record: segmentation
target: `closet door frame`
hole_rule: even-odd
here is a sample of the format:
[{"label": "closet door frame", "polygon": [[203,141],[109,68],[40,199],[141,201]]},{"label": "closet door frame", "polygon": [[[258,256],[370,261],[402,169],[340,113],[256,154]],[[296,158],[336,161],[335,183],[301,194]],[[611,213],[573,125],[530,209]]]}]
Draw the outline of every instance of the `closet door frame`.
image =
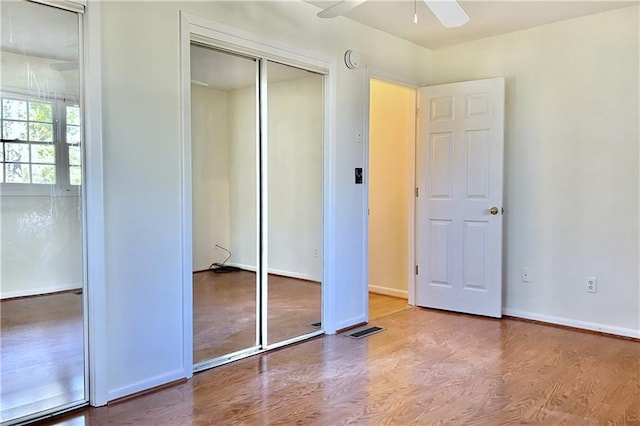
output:
[{"label": "closet door frame", "polygon": [[[180,141],[182,257],[183,317],[183,365],[185,378],[192,377],[194,371],[193,354],[192,225],[191,129],[191,93],[190,89],[191,69],[190,47],[192,42],[218,49],[256,58],[264,69],[268,60],[324,75],[323,92],[323,225],[322,310],[322,330],[270,345],[266,341],[266,321],[264,308],[261,313],[261,329],[262,349],[228,358],[226,362],[272,349],[323,333],[332,334],[336,333],[334,292],[335,236],[334,192],[335,182],[335,111],[337,62],[336,58],[295,46],[181,11],[180,61],[181,65],[181,137]],[[261,82],[259,108],[264,109],[267,95],[266,75],[261,72]],[[266,276],[266,251],[261,250],[259,270]],[[260,138],[266,138],[266,115],[259,119]],[[261,306],[267,307],[266,292],[260,291]],[[266,220],[266,204],[261,209],[261,221]],[[266,172],[263,160],[261,174]]]}]

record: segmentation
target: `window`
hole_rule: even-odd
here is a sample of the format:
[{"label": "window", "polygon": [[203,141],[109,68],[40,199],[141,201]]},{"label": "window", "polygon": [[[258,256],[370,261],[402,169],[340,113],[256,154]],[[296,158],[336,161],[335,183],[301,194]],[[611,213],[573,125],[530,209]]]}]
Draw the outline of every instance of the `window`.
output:
[{"label": "window", "polygon": [[65,190],[81,185],[82,177],[82,154],[81,150],[82,130],[79,104],[65,100],[49,100],[27,99],[18,96],[6,95],[1,97],[2,111],[1,119],[2,137],[2,144],[0,152],[0,180],[3,184],[3,188],[45,186]]},{"label": "window", "polygon": [[78,105],[65,105],[65,113],[66,121],[65,138],[68,156],[67,166],[68,168],[68,176],[69,184],[74,186],[81,185],[82,172],[81,167],[81,160],[82,156],[80,147],[81,141],[81,132],[80,109]]}]

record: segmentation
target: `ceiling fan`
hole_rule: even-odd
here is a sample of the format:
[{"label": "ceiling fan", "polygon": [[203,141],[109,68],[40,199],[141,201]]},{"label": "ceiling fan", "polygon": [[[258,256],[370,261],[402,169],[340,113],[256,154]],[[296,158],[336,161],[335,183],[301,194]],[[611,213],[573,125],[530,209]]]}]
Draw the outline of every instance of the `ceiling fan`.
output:
[{"label": "ceiling fan", "polygon": [[[454,0],[423,0],[426,5],[441,23],[445,28],[454,28],[459,27],[465,24],[469,21],[469,17],[459,4]],[[319,12],[317,16],[321,18],[332,18],[340,16],[368,0],[343,0]],[[414,23],[417,23],[417,15],[414,10]]]}]

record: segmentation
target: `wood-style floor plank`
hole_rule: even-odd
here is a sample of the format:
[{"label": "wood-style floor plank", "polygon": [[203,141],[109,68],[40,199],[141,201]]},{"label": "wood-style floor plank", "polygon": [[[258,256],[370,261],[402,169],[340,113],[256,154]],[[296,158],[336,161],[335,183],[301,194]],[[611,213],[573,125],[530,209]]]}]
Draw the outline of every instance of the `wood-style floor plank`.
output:
[{"label": "wood-style floor plank", "polygon": [[429,425],[494,425],[523,424],[552,425],[640,424],[640,342],[506,319],[498,320],[411,307],[376,318],[375,324],[387,328],[384,332],[359,340],[348,339],[343,335],[325,336],[276,351],[255,356],[200,373],[186,383],[106,407],[88,409],[49,424],[80,421],[87,425],[257,425],[280,424],[321,425],[356,424]]},{"label": "wood-style floor plank", "polygon": [[[193,274],[194,326],[194,362],[200,362],[248,348],[256,345],[256,280],[255,273],[247,271],[217,274],[210,270]],[[268,343],[272,344],[313,332],[319,329],[310,325],[321,321],[321,283],[268,274]]]},{"label": "wood-style floor plank", "polygon": [[0,421],[5,421],[84,399],[84,359],[82,301],[82,294],[74,292],[64,292],[51,295],[4,300],[0,303]]},{"label": "wood-style floor plank", "polygon": [[401,311],[402,310],[410,308],[407,299],[397,298],[375,293],[369,293],[369,320],[372,321],[380,317]]}]

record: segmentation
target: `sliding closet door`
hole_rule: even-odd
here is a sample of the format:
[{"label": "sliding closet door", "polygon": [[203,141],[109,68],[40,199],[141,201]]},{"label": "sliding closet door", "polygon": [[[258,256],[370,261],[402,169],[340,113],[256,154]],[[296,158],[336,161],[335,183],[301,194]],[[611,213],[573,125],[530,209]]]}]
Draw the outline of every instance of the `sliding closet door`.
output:
[{"label": "sliding closet door", "polygon": [[258,159],[257,128],[257,91],[258,61],[192,44],[191,49],[192,178],[193,234],[193,266],[194,364],[216,364],[242,352],[255,350],[259,347],[258,328],[259,324],[257,267],[258,249],[258,195],[257,172]]},{"label": "sliding closet door", "polygon": [[267,270],[263,274],[266,278],[266,288],[268,303],[267,344],[271,345],[320,330],[321,312],[322,260],[323,234],[322,198],[323,166],[323,75],[275,63],[267,62],[267,124],[266,163],[267,174],[266,195],[266,229],[263,233],[266,248]]},{"label": "sliding closet door", "polygon": [[0,347],[0,422],[9,424],[20,418],[24,420],[81,404],[86,400],[84,318],[82,159],[83,132],[81,108],[80,43],[81,18],[78,13],[26,1],[1,1],[0,5],[1,51],[0,123],[2,138],[0,145]]}]

